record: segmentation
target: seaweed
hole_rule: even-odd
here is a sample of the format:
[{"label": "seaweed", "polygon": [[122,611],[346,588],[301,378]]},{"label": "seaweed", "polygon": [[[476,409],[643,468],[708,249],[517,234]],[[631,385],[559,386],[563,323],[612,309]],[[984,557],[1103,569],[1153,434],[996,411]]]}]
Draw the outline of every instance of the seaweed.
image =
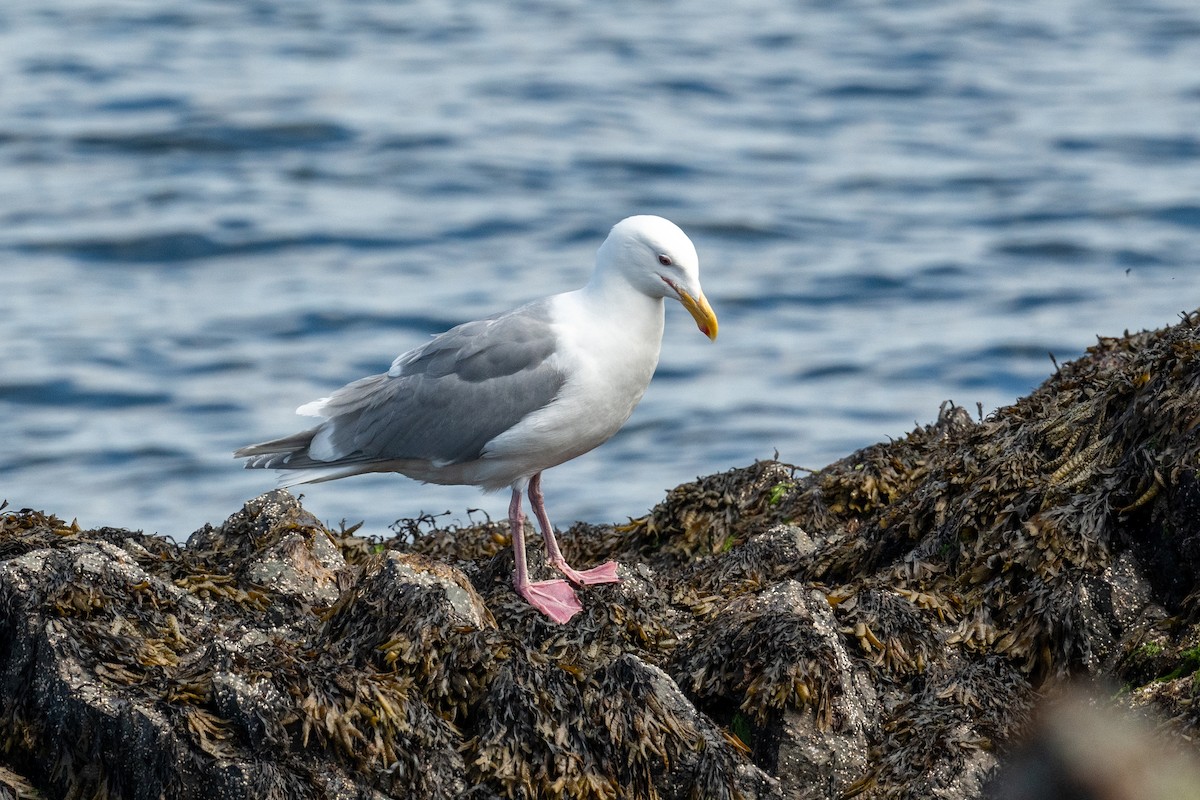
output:
[{"label": "seaweed", "polygon": [[[0,792],[22,797],[442,797],[573,798],[978,797],[1028,730],[1039,697],[1071,679],[1115,680],[1108,707],[1155,711],[1178,741],[1195,740],[1200,717],[1200,314],[1161,330],[1102,339],[1026,397],[983,418],[947,401],[931,423],[810,472],[771,459],[680,485],[644,516],[614,525],[573,525],[560,537],[569,558],[580,563],[617,559],[622,582],[583,589],[585,610],[567,625],[552,624],[514,594],[508,527],[488,520],[446,526],[441,516],[399,522],[391,535],[363,536],[357,526],[326,527],[285,491],[255,497],[220,526],[205,525],[184,543],[110,527],[87,530],[50,513],[0,508]],[[544,576],[549,569],[531,540],[530,570]]]}]

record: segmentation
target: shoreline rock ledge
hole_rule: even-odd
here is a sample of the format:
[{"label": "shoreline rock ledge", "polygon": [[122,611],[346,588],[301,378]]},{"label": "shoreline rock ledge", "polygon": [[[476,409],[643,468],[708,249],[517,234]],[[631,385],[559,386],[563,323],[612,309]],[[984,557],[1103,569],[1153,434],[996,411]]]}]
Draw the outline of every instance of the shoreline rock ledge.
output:
[{"label": "shoreline rock ledge", "polygon": [[222,524],[199,529],[184,543],[116,528],[82,529],[49,512],[0,510],[0,798],[884,798],[1197,797],[1200,702],[1200,312],[1162,330],[1103,339],[1020,401],[981,420],[947,402],[934,422],[811,473],[769,460],[679,486],[644,517],[619,526],[575,525],[562,538],[574,563],[620,562],[622,583],[585,589],[584,612],[568,625],[553,625],[515,596],[506,527],[488,523],[448,530],[417,522],[386,540],[326,528],[283,490],[256,497]]}]

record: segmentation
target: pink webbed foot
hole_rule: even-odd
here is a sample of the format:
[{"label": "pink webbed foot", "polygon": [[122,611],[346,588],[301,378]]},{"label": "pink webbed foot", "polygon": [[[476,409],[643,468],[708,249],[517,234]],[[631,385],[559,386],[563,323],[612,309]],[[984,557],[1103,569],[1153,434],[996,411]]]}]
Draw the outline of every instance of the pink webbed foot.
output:
[{"label": "pink webbed foot", "polygon": [[615,583],[620,581],[617,571],[617,564],[612,561],[584,571],[577,571],[564,561],[558,562],[552,562],[553,566],[566,576],[568,580],[578,586],[608,583]]},{"label": "pink webbed foot", "polygon": [[567,581],[557,579],[527,583],[524,587],[517,585],[517,590],[532,606],[540,611],[553,621],[560,624],[565,623],[582,610],[582,606],[570,585]]}]

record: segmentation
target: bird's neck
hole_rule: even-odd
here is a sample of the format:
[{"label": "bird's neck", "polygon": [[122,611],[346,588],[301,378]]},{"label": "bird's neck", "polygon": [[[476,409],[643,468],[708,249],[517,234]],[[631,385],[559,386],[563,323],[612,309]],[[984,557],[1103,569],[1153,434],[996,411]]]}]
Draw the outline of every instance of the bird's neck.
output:
[{"label": "bird's neck", "polygon": [[651,296],[632,285],[621,274],[610,274],[598,269],[588,284],[574,293],[585,312],[597,319],[604,318],[615,326],[628,328],[627,333],[632,336],[652,338],[661,338],[664,315],[663,298]]},{"label": "bird's neck", "polygon": [[581,290],[581,294],[593,302],[609,304],[617,303],[634,307],[661,304],[663,298],[650,296],[634,285],[614,267],[600,267],[594,271],[589,281]]}]

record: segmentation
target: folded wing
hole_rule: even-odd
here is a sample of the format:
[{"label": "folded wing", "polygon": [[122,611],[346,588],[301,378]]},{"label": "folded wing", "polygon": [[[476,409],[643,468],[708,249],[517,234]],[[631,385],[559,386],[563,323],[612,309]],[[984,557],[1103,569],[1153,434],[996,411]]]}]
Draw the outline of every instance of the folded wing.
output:
[{"label": "folded wing", "polygon": [[243,448],[234,454],[248,459],[246,466],[285,469],[339,468],[329,478],[369,470],[374,462],[420,461],[435,466],[464,463],[480,458],[487,443],[554,399],[566,379],[553,360],[556,341],[545,300],[497,316],[460,325],[396,359],[388,373],[366,377],[345,386],[327,398],[302,408],[302,412],[324,418],[318,427],[284,438]]}]

